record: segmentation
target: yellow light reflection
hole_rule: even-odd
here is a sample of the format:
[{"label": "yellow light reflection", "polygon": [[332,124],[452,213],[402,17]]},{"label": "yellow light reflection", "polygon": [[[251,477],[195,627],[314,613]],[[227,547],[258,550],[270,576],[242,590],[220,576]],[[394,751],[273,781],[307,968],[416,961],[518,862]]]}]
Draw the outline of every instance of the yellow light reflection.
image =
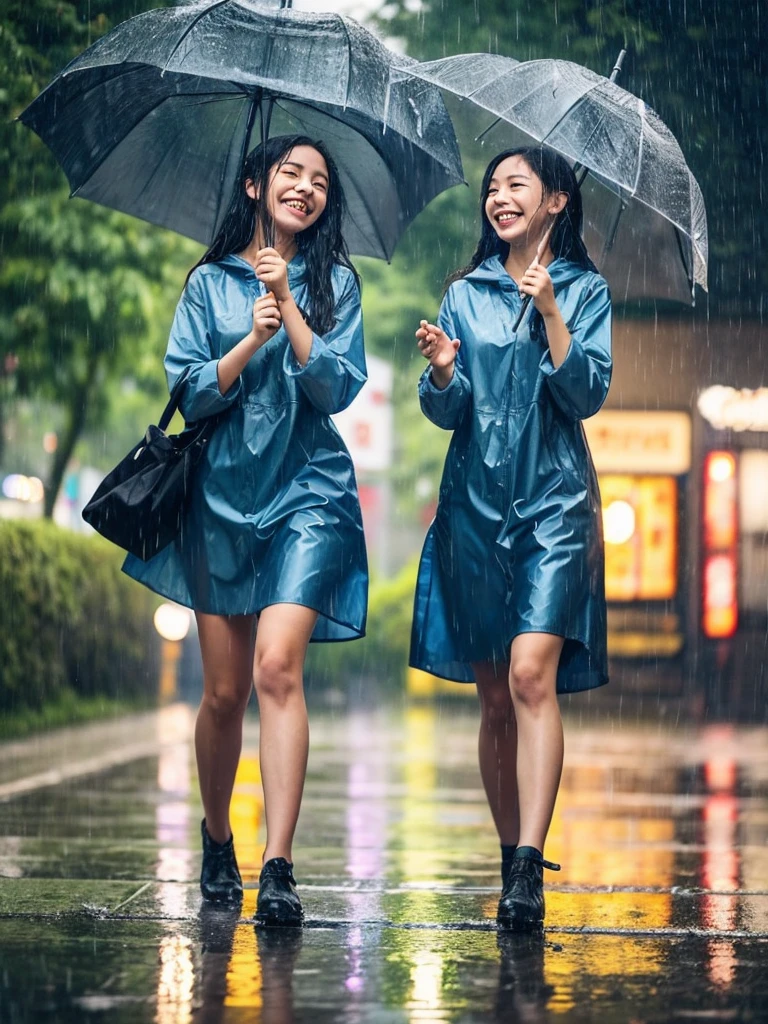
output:
[{"label": "yellow light reflection", "polygon": [[235,840],[238,863],[244,881],[253,881],[257,879],[261,869],[261,847],[258,841],[258,835],[263,815],[263,794],[259,761],[256,755],[242,755],[238,767],[230,810],[231,825]]},{"label": "yellow light reflection", "polygon": [[[633,805],[612,804],[607,796],[613,788],[613,766],[570,764],[566,763],[547,842],[548,856],[563,865],[563,870],[556,880],[558,884],[669,888],[674,883],[674,851],[675,829],[671,811],[666,807],[652,816],[639,816]],[[636,786],[640,792],[647,783],[646,777],[639,773]],[[664,910],[653,926],[666,924],[669,918]]]},{"label": "yellow light reflection", "polygon": [[435,843],[425,842],[427,838],[433,838],[437,822],[435,792],[437,779],[437,709],[432,703],[421,705],[408,705],[405,710],[404,773],[405,792],[402,803],[401,843],[399,866],[404,881],[417,881],[433,877],[439,870],[441,862]]},{"label": "yellow light reflection", "polygon": [[653,977],[661,974],[667,966],[668,942],[645,938],[639,940],[630,936],[613,935],[609,936],[591,935],[587,944],[580,935],[557,935],[556,940],[561,949],[555,955],[544,953],[544,980],[554,991],[546,1005],[546,1013],[556,1016],[572,1012],[581,996],[574,990],[574,981],[577,987],[586,976],[594,980],[593,991],[600,988],[600,979],[646,976],[649,986],[653,984]]},{"label": "yellow light reflection", "polygon": [[263,1003],[261,962],[258,955],[255,930],[251,927],[240,927],[235,929],[232,951],[227,969],[225,1007],[246,1007],[254,1009],[262,1008]]},{"label": "yellow light reflection", "polygon": [[157,991],[157,1003],[156,1024],[189,1024],[192,1020],[194,977],[191,940],[185,936],[173,935],[162,939],[159,947],[160,967]]},{"label": "yellow light reflection", "polygon": [[413,956],[413,962],[410,974],[411,982],[411,991],[409,997],[408,1006],[411,1011],[410,1021],[424,1021],[423,1010],[436,1010],[441,1004],[441,996],[443,972],[443,957],[436,953],[428,951],[416,951]]},{"label": "yellow light reflection", "polygon": [[[404,884],[431,883],[440,880],[444,858],[440,841],[436,840],[439,824],[436,796],[438,751],[437,746],[437,709],[433,703],[420,705],[407,704],[404,715],[403,770],[404,791],[401,803],[401,816],[397,831],[397,840],[392,849],[393,866]],[[439,913],[440,899],[434,892],[420,888],[418,892],[405,894],[397,906],[396,917],[398,921],[429,920]]]},{"label": "yellow light reflection", "polygon": [[[189,803],[191,786],[190,750],[188,741],[166,745],[162,748],[158,760],[158,788],[160,796],[155,811],[156,838],[158,847],[155,875],[159,883],[157,895],[163,913],[170,917],[182,917],[186,909],[186,891],[182,884],[191,880],[193,856],[191,848],[190,829],[191,808]],[[168,714],[168,719],[172,721],[175,716]]]}]

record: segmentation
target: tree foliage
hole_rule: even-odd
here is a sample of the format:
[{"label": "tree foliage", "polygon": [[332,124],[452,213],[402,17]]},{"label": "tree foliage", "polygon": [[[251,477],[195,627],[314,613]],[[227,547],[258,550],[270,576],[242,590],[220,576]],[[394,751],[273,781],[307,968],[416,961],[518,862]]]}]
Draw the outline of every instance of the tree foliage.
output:
[{"label": "tree foliage", "polygon": [[45,509],[50,515],[68,461],[85,427],[105,424],[119,382],[131,378],[159,393],[161,376],[159,357],[183,270],[194,249],[171,234],[87,202],[68,199],[67,181],[49,151],[31,131],[13,120],[58,71],[82,49],[118,21],[159,4],[155,2],[92,2],[64,3],[57,0],[28,0],[0,6],[0,58],[5,86],[0,93],[0,150],[6,170],[0,181],[0,360],[14,353],[13,388],[16,396],[46,397],[61,409],[62,427],[47,479]]}]

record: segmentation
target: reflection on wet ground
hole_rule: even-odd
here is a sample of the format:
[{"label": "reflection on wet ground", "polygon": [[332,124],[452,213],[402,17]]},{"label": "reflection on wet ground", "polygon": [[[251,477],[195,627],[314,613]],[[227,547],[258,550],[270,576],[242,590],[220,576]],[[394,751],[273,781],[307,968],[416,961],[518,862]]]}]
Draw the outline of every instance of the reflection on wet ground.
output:
[{"label": "reflection on wet ground", "polygon": [[475,708],[460,705],[412,705],[386,711],[314,716],[309,775],[296,849],[296,869],[309,922],[303,931],[257,931],[252,925],[263,830],[256,719],[249,722],[233,808],[233,825],[247,892],[241,916],[202,908],[197,887],[199,804],[189,733],[191,711],[181,705],[100,730],[90,727],[0,749],[0,1021],[215,1022],[376,1022],[768,1020],[768,729],[568,725],[566,770],[546,854],[564,867],[549,879],[547,928],[543,938],[498,935],[493,921],[498,893],[498,850],[475,764]]}]

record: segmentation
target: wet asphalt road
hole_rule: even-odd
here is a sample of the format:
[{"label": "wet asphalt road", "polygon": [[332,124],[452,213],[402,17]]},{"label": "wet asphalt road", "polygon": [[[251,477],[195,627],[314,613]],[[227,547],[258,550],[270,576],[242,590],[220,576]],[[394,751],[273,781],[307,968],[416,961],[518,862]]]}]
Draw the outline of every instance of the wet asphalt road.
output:
[{"label": "wet asphalt road", "polygon": [[568,1022],[768,1021],[768,728],[566,723],[566,771],[545,856],[563,864],[560,874],[547,873],[547,928],[542,938],[500,935],[493,924],[499,884],[498,849],[475,763],[476,715],[471,699],[443,704],[408,704],[378,712],[313,713],[309,774],[295,851],[296,871],[308,919],[304,930],[255,931],[252,921],[263,836],[263,810],[256,753],[259,721],[249,717],[232,821],[246,892],[242,916],[202,909],[198,891],[200,810],[190,739],[192,713],[184,704],[146,715],[0,746],[0,1022],[264,1022],[268,1024],[343,1022]]}]

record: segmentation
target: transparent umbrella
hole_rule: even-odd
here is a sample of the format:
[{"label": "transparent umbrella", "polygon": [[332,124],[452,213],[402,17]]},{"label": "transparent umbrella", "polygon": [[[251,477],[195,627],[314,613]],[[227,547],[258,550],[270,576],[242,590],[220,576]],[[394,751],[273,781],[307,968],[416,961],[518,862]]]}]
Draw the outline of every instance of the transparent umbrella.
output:
[{"label": "transparent umbrella", "polygon": [[693,301],[696,283],[706,290],[708,245],[706,216],[702,193],[675,138],[658,116],[642,101],[610,80],[571,62],[549,59],[524,62],[494,54],[464,54],[393,70],[389,104],[394,113],[402,102],[400,88],[411,89],[414,78],[470,103],[482,117],[471,122],[482,129],[473,140],[492,153],[514,145],[546,144],[583,170],[582,187],[585,216],[585,239],[592,257],[610,283],[615,299],[650,297]]},{"label": "transparent umbrella", "polygon": [[256,142],[275,135],[300,133],[325,142],[339,166],[348,206],[344,234],[351,253],[389,258],[404,228],[436,194],[463,179],[458,145],[439,90],[429,87],[416,110],[406,86],[390,104],[388,128],[383,131],[382,118],[390,71],[408,60],[391,52],[353,20],[334,14],[301,12],[263,0],[200,0],[146,13],[123,22],[65,67],[22,114],[21,121],[36,131],[52,151],[68,177],[72,194],[128,213],[208,244],[217,233],[245,155]]}]

